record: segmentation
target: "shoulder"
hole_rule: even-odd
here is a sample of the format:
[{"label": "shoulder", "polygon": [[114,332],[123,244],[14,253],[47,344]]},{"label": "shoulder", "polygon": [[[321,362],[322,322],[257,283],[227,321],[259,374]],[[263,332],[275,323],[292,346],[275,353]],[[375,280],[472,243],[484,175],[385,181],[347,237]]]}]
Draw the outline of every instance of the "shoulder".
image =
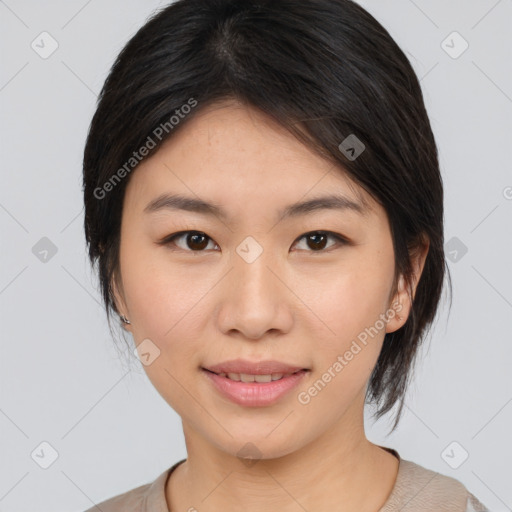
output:
[{"label": "shoulder", "polygon": [[140,512],[144,511],[143,504],[149,488],[151,484],[146,484],[126,492],[113,497],[95,505],[91,508],[88,509],[84,512],[97,512],[99,508],[103,512],[119,512],[123,511],[130,512]]},{"label": "shoulder", "polygon": [[461,482],[454,478],[434,471],[408,460],[400,459],[399,470],[395,486],[389,498],[381,512],[390,512],[403,509],[413,512],[429,512],[433,510],[451,512],[490,512]]},{"label": "shoulder", "polygon": [[468,499],[466,507],[465,512],[490,512],[490,510],[485,506],[472,494],[468,492]]},{"label": "shoulder", "polygon": [[96,512],[100,510],[103,512],[142,512],[146,510],[145,501],[149,490],[152,484],[146,484],[133,489],[121,494],[115,496],[102,502],[97,504],[91,508],[88,509],[84,512]]},{"label": "shoulder", "polygon": [[166,470],[162,473],[151,483],[145,484],[123,493],[110,498],[105,501],[99,503],[83,512],[97,512],[99,509],[102,512],[168,512],[165,496],[165,484],[170,473],[178,463],[171,468]]}]

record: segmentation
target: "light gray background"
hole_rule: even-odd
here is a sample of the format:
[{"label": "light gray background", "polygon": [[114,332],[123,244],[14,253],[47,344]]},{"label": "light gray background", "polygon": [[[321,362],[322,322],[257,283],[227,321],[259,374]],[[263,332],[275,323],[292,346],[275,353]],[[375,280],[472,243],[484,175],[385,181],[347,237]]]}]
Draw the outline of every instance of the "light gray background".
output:
[{"label": "light gray background", "polygon": [[[2,231],[0,276],[1,338],[0,377],[0,511],[81,511],[106,498],[151,481],[167,467],[186,456],[180,419],[149,383],[140,365],[130,369],[122,364],[108,330],[96,279],[88,265],[85,251],[81,183],[81,160],[87,130],[95,108],[96,96],[117,53],[156,8],[167,4],[153,0],[66,1],[0,0],[2,62],[0,74],[1,150],[0,226]],[[395,435],[384,437],[390,421],[366,422],[370,440],[397,449],[402,457],[458,479],[494,511],[512,511],[512,449],[510,438],[512,419],[512,281],[511,272],[512,176],[509,153],[512,133],[512,1],[371,0],[360,2],[385,26],[408,55],[420,79],[439,148],[446,193],[446,236],[454,260],[449,262],[454,282],[453,311],[448,319],[446,301],[408,395],[406,413]],[[30,47],[45,30],[58,42],[58,49],[45,60]],[[57,252],[43,263],[34,253],[44,236],[56,246]],[[38,465],[50,460],[51,450],[41,442],[48,442],[59,456],[47,470]],[[455,30],[469,43],[469,48],[456,59],[464,41],[448,36]],[[461,461],[464,449],[470,456],[456,470],[449,466]]]}]

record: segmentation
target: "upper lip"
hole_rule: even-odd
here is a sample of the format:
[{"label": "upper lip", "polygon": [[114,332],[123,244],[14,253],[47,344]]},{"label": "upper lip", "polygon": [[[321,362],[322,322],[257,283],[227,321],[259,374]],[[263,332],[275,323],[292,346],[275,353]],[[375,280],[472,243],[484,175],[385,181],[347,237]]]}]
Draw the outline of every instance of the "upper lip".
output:
[{"label": "upper lip", "polygon": [[275,373],[284,373],[282,374],[294,373],[301,370],[308,370],[301,366],[292,365],[273,360],[269,360],[253,362],[248,360],[240,359],[236,359],[217,364],[203,367],[205,369],[218,374],[221,373],[233,373],[255,375],[267,375]]}]

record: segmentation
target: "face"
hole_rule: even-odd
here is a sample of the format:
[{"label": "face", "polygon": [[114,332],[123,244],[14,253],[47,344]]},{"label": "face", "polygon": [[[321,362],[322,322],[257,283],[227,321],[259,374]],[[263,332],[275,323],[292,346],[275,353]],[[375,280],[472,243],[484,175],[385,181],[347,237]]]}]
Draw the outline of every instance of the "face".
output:
[{"label": "face", "polygon": [[[250,442],[265,459],[287,455],[330,433],[361,430],[365,389],[380,352],[385,333],[396,330],[405,323],[410,305],[401,283],[398,293],[393,295],[394,255],[387,215],[381,206],[343,174],[343,170],[315,155],[285,130],[254,109],[227,102],[223,106],[205,108],[132,173],[125,195],[121,230],[120,285],[116,290],[118,310],[130,320],[129,328],[143,358],[145,371],[158,392],[182,418],[185,433],[234,456]],[[236,358],[254,362],[271,360],[305,370],[277,381],[237,383],[204,370]],[[176,203],[161,201],[152,208],[147,206],[163,195],[179,195],[217,205],[219,211],[180,209]],[[334,195],[345,200],[336,207],[321,205],[285,210],[291,205]],[[231,389],[231,399],[221,389]]]}]

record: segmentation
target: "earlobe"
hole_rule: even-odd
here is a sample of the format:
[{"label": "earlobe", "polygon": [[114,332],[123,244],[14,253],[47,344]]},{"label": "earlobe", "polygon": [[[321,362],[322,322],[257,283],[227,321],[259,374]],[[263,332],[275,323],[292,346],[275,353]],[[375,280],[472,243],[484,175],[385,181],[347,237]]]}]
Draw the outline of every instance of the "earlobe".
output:
[{"label": "earlobe", "polygon": [[413,270],[412,283],[407,283],[403,275],[400,275],[396,293],[392,302],[392,312],[387,323],[386,332],[393,332],[402,327],[406,323],[413,305],[413,301],[416,294],[417,286],[423,271],[430,244],[428,239],[422,237],[421,243],[417,244],[411,254],[411,262]]},{"label": "earlobe", "polygon": [[[120,317],[120,319],[123,323],[124,324],[128,325],[132,324],[131,323],[125,316],[121,314]],[[126,330],[130,330],[124,325],[123,325],[123,329],[124,327]]]},{"label": "earlobe", "polygon": [[386,333],[390,333],[395,331],[402,327],[406,323],[412,303],[412,302],[408,293],[403,275],[400,275],[397,287],[397,291],[392,301],[387,313],[388,321],[386,327]]},{"label": "earlobe", "polygon": [[128,327],[131,323],[127,317],[125,313],[127,310],[123,295],[119,292],[116,279],[113,276],[112,285],[112,289],[114,296],[116,310],[118,311],[121,323],[123,329],[130,331],[130,328]]}]

